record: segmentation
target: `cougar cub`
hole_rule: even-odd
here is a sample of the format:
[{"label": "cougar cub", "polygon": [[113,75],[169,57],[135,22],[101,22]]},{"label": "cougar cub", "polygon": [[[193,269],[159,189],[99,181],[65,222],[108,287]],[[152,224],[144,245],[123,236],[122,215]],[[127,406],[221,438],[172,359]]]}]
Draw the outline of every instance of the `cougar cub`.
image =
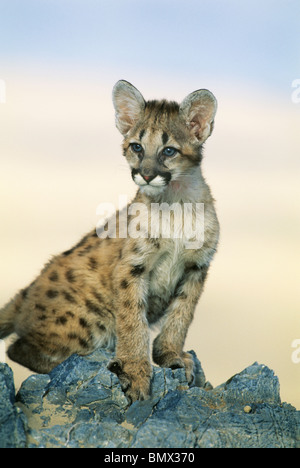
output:
[{"label": "cougar cub", "polygon": [[[149,326],[159,322],[160,331],[153,344],[152,356],[155,363],[163,367],[184,368],[189,382],[193,381],[193,359],[183,348],[188,329],[193,319],[195,308],[203,289],[208,269],[218,243],[219,227],[210,190],[202,175],[201,168],[203,144],[212,132],[217,106],[215,96],[204,88],[188,95],[181,104],[165,101],[146,101],[137,89],[127,81],[118,81],[113,90],[113,102],[116,113],[116,124],[123,137],[123,153],[130,167],[133,181],[139,186],[136,197],[123,212],[117,213],[115,230],[112,234],[105,228],[94,230],[83,237],[78,244],[52,259],[33,283],[21,291],[0,311],[0,339],[15,331],[19,338],[8,348],[8,357],[37,372],[47,373],[73,353],[87,355],[101,345],[116,349],[115,358],[109,363],[109,369],[118,375],[122,387],[130,401],[146,398],[149,393],[152,370],[149,345]],[[202,222],[198,223],[199,207],[204,207]]]}]

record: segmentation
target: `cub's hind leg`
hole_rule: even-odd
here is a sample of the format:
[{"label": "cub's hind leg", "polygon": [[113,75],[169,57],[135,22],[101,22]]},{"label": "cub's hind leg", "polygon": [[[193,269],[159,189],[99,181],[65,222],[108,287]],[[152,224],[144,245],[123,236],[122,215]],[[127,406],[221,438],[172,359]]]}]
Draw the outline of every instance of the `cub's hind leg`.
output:
[{"label": "cub's hind leg", "polygon": [[19,338],[10,346],[7,353],[10,359],[26,367],[35,372],[44,374],[48,373],[55,367],[62,362],[66,358],[58,357],[50,357],[45,354],[33,344],[28,342],[25,338]]}]

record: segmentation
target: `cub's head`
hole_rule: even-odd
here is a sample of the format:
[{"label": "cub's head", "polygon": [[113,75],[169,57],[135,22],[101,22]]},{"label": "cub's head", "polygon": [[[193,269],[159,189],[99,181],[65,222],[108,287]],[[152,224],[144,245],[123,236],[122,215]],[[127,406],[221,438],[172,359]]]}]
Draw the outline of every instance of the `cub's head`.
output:
[{"label": "cub's head", "polygon": [[116,83],[113,90],[113,101],[116,113],[116,126],[124,137],[123,150],[131,169],[134,182],[144,191],[148,194],[163,192],[170,182],[179,181],[183,177],[192,173],[201,162],[202,154],[202,145],[212,132],[217,108],[217,101],[211,92],[204,89],[198,90],[188,95],[181,104],[165,101],[145,101],[140,92],[128,82],[121,80]]}]

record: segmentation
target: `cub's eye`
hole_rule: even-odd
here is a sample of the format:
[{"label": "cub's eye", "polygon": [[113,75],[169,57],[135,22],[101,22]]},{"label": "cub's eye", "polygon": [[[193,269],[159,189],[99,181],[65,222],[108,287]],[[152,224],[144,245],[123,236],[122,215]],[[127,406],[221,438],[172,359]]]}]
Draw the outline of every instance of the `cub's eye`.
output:
[{"label": "cub's eye", "polygon": [[163,153],[162,154],[168,157],[170,157],[174,156],[177,152],[177,150],[175,148],[171,147],[166,147],[163,151]]},{"label": "cub's eye", "polygon": [[132,150],[137,153],[141,153],[143,149],[141,145],[136,143],[132,143],[131,146]]}]

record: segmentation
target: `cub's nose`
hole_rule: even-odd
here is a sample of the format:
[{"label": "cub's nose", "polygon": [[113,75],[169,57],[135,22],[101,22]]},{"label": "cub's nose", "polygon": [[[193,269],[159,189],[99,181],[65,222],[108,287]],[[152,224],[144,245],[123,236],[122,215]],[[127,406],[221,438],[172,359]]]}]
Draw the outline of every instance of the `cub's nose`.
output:
[{"label": "cub's nose", "polygon": [[149,184],[156,176],[157,175],[146,175],[142,173],[141,174],[145,181]]}]

